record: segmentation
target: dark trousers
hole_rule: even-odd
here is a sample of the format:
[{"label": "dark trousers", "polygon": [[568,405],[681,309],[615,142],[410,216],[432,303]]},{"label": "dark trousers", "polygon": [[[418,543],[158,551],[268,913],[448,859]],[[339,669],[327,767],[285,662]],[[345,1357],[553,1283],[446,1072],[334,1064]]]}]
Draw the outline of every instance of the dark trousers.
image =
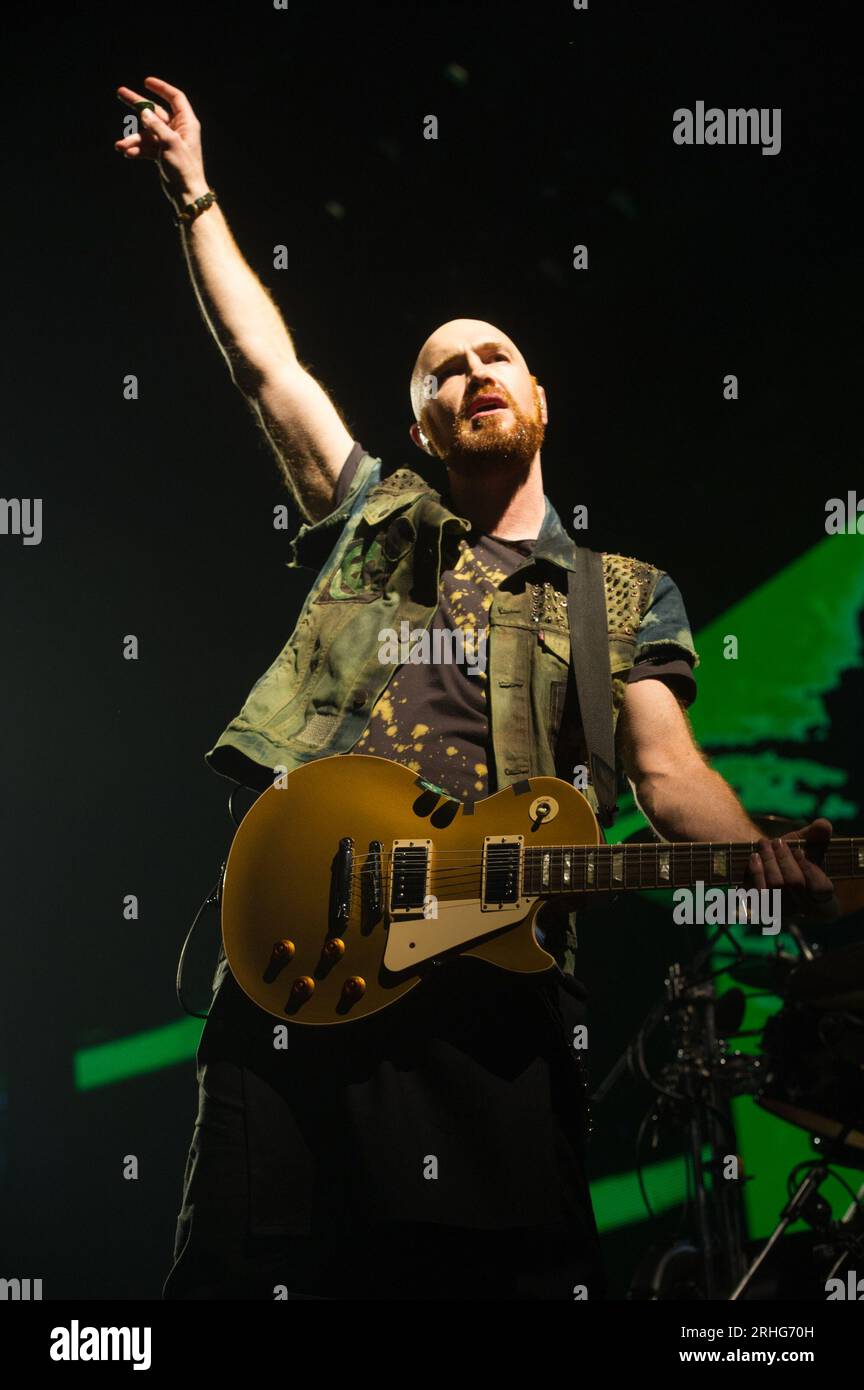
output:
[{"label": "dark trousers", "polygon": [[[229,974],[217,992],[198,1052],[199,1109],[184,1178],[172,1268],[162,1289],[164,1300],[353,1299],[548,1299],[603,1298],[606,1290],[584,1163],[584,1091],[567,1044],[572,1018],[551,1013],[527,982],[464,960],[457,977],[419,988],[375,1019],[323,1029],[289,1027],[293,1055],[273,1055],[273,1018],[249,1002]],[[419,1177],[421,1160],[440,1151],[443,1178],[433,1186]],[[504,1146],[505,1162],[488,1162]]]}]

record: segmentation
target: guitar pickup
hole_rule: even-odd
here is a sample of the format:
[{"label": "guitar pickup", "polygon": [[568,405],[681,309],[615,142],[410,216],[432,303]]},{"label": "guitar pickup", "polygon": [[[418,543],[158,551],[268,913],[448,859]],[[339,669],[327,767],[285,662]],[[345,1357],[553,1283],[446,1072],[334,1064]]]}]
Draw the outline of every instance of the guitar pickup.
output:
[{"label": "guitar pickup", "polygon": [[518,902],[520,897],[521,870],[523,846],[523,835],[484,837],[481,911],[495,911]]},{"label": "guitar pickup", "polygon": [[429,890],[432,840],[397,840],[393,842],[391,865],[390,910],[393,916],[422,915]]}]

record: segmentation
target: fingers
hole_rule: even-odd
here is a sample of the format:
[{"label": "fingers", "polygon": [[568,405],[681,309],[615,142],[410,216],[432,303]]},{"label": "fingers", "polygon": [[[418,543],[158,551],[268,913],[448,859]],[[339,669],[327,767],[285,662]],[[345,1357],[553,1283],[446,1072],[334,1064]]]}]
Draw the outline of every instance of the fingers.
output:
[{"label": "fingers", "polygon": [[808,855],[821,862],[825,848],[830,841],[833,831],[832,823],[824,818],[818,818],[805,828],[803,832],[799,832],[799,836],[803,834]]},{"label": "fingers", "polygon": [[[781,889],[793,911],[812,913],[813,907],[822,905],[826,914],[832,907],[836,913],[833,885],[818,863],[813,862],[801,847],[787,844],[783,839],[762,839],[758,841],[758,852],[751,856],[749,868],[750,883],[758,889]],[[821,848],[830,836],[831,830],[829,821],[821,821],[796,834],[800,838],[803,834],[809,851],[814,843]]]},{"label": "fingers", "polygon": [[812,837],[826,844],[830,839],[833,832],[833,825],[827,818],[819,817],[812,822],[804,829],[810,833],[807,834],[808,843]]},{"label": "fingers", "polygon": [[803,840],[808,851],[817,851],[815,858],[821,858],[821,852],[830,841],[833,831],[832,823],[824,817],[815,820],[796,831],[789,832],[780,839],[784,841],[797,842]]},{"label": "fingers", "polygon": [[181,113],[191,121],[197,122],[192,106],[184,92],[161,79],[154,77],[147,77],[144,84],[163,97],[172,107],[175,114]]},{"label": "fingers", "polygon": [[749,876],[753,887],[761,890],[766,887],[766,881],[764,865],[759,853],[754,853],[750,855],[749,868]]},{"label": "fingers", "polygon": [[820,866],[807,858],[803,851],[799,849],[793,853],[803,874],[807,891],[818,900],[822,899],[826,900],[833,896],[833,884]]},{"label": "fingers", "polygon": [[793,851],[792,847],[780,838],[771,843],[775,859],[781,874],[783,885],[796,889],[803,889],[805,885],[805,876],[801,866]]},{"label": "fingers", "polygon": [[751,857],[751,878],[754,887],[781,890],[784,894],[786,901],[795,906],[800,898],[808,890],[804,870],[792,848],[780,839],[770,840],[762,837],[757,843],[759,852]]},{"label": "fingers", "polygon": [[141,150],[142,138],[140,134],[136,134],[115,142],[115,149],[122,153],[127,157],[140,157],[142,152]]},{"label": "fingers", "polygon": [[[157,158],[161,150],[169,144],[174,135],[169,124],[171,113],[154,102],[155,113],[147,109],[136,112],[139,127],[139,131],[115,142],[115,149],[126,157],[134,159],[142,158]],[[115,93],[121,101],[134,108],[134,103],[141,100],[149,100],[151,97],[142,97],[133,89],[121,85]],[[142,134],[151,138],[145,145],[142,140]]]},{"label": "fingers", "polygon": [[138,113],[140,127],[154,139],[157,144],[162,147],[168,146],[179,139],[176,133],[166,121],[152,111],[145,109]]},{"label": "fingers", "polygon": [[824,923],[836,920],[841,914],[841,908],[832,882],[819,865],[810,861],[801,849],[794,851],[806,880],[806,895],[802,901],[802,914],[807,918]]},{"label": "fingers", "polygon": [[770,888],[803,888],[805,884],[805,877],[800,865],[788,845],[780,839],[772,840],[763,838],[758,841],[759,859],[763,870],[765,885]]},{"label": "fingers", "polygon": [[[116,89],[116,96],[132,108],[136,102],[144,100],[153,100],[149,94],[143,95],[126,86],[121,86]],[[156,113],[167,125],[171,118],[171,112],[154,102]],[[147,113],[136,113],[142,115]]]},{"label": "fingers", "polygon": [[114,142],[115,151],[131,158],[146,158],[158,161],[162,152],[170,147],[178,138],[169,126],[151,111],[145,110],[138,113],[140,131]]}]

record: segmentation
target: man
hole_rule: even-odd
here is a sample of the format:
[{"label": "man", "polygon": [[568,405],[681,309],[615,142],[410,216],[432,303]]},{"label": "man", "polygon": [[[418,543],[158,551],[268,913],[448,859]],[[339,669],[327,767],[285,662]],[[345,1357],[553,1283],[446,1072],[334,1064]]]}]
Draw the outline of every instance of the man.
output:
[{"label": "man", "polygon": [[[587,756],[572,679],[565,596],[575,549],[543,491],[540,452],[549,413],[546,397],[515,343],[495,325],[466,318],[441,324],[422,345],[411,376],[412,439],[446,478],[440,493],[407,468],[383,479],[379,462],[352,439],[335,405],[299,361],[281,315],[238,251],[204,176],[199,125],[183,92],[150,77],[145,86],[171,106],[145,110],[139,93],[121,86],[119,98],[140,110],[142,131],[116,143],[127,157],[157,159],[164,189],[179,213],[190,272],[206,321],[268,438],[305,520],[293,545],[293,561],[318,571],[293,635],[207,756],[215,770],[262,791],[279,769],[331,754],[375,753],[403,762],[448,796],[470,802],[539,772],[571,777]],[[198,1058],[200,1102],[165,1298],[543,1298],[604,1297],[604,1280],[586,1175],[585,1076],[569,1042],[584,1013],[584,990],[576,980],[573,918],[545,908],[536,929],[558,967],[537,977],[516,977],[469,959],[448,959],[396,1007],[342,1028],[290,1028],[287,1052],[273,1048],[273,1020],[243,995],[221,958]],[[759,834],[732,791],[698,752],[682,709],[695,695],[693,646],[681,598],[669,576],[642,561],[605,556],[613,718],[620,761],[650,822],[667,840],[759,840]],[[762,840],[750,881],[819,901],[832,887],[818,866],[783,844]],[[402,665],[382,655],[381,631],[402,621],[464,636],[463,661]],[[822,820],[806,831],[816,847],[831,834]]]}]

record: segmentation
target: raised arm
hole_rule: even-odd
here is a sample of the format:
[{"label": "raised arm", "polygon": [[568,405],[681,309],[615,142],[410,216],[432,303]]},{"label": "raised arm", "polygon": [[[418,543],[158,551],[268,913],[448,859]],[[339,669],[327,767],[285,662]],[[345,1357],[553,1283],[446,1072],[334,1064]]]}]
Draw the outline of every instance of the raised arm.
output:
[{"label": "raised arm", "polygon": [[[193,286],[204,319],[226,360],[232,380],[245,397],[273,449],[286,482],[306,520],[318,520],[332,508],[335,487],[353,440],[336,405],[298,358],[287,325],[269,293],[242,256],[218,202],[189,223],[181,224],[181,238]],[[142,99],[155,101],[155,113],[145,109],[139,117],[139,132],[115,142],[115,149],[129,158],[155,161],[163,191],[177,210],[207,191],[209,185],[204,172],[200,124],[184,92],[158,78],[145,78],[146,95],[124,86],[117,89],[119,99],[131,106]]]}]

